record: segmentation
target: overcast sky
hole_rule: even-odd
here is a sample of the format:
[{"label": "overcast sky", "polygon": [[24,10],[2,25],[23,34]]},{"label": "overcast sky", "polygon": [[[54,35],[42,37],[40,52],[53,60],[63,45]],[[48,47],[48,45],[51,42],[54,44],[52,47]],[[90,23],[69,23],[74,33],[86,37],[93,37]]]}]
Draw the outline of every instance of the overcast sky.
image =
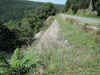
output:
[{"label": "overcast sky", "polygon": [[66,0],[30,0],[33,1],[44,2],[51,2],[57,4],[65,4]]}]

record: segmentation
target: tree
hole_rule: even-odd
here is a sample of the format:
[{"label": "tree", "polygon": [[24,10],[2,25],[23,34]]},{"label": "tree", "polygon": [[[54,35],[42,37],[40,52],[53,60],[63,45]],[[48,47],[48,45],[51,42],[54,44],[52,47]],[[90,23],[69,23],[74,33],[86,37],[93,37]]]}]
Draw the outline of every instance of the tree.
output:
[{"label": "tree", "polygon": [[57,11],[55,7],[52,3],[46,3],[41,6],[36,8],[36,12],[35,13],[39,19],[41,19],[45,20],[46,19],[50,16],[52,16],[56,15],[56,11]]}]

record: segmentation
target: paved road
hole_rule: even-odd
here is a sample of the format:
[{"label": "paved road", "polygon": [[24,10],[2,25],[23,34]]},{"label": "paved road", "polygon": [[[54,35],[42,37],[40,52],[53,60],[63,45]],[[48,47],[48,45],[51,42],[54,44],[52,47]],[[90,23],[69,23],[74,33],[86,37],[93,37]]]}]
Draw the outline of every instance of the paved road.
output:
[{"label": "paved road", "polygon": [[100,25],[100,19],[90,18],[82,17],[78,16],[74,16],[65,14],[59,14],[64,18],[70,18],[75,19],[81,22],[82,23],[86,23],[96,25]]}]

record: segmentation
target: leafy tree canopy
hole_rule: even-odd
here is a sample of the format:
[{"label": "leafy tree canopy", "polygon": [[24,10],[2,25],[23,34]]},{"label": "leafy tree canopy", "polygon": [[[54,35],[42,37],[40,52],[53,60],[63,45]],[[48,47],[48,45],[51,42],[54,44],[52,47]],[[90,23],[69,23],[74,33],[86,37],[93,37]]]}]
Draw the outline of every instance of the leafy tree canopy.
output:
[{"label": "leafy tree canopy", "polygon": [[36,8],[36,12],[35,13],[39,19],[41,19],[45,20],[46,19],[50,16],[54,16],[55,15],[57,10],[56,10],[55,6],[51,3],[46,3],[41,6]]}]

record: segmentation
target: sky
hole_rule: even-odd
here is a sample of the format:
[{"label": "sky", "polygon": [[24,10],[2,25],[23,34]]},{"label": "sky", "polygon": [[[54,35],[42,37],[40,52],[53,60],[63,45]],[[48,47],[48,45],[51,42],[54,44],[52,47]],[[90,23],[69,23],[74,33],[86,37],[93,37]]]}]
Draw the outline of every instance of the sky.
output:
[{"label": "sky", "polygon": [[32,1],[43,2],[51,2],[57,4],[65,4],[66,0],[29,0]]}]

